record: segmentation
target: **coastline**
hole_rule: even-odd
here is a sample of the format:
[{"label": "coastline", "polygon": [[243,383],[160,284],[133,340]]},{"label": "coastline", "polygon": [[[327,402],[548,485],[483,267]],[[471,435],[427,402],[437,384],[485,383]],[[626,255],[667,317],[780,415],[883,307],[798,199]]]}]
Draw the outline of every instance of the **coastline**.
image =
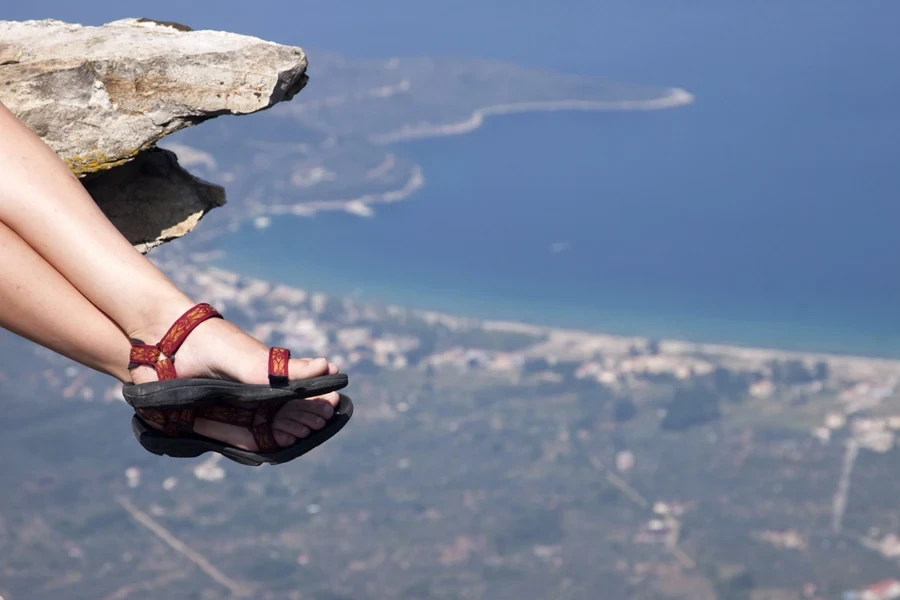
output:
[{"label": "coastline", "polygon": [[[900,359],[840,353],[782,349],[771,347],[717,343],[641,335],[623,335],[572,328],[536,324],[523,321],[480,318],[359,298],[337,293],[298,287],[289,283],[254,277],[232,269],[209,264],[207,256],[191,255],[189,259],[193,265],[187,270],[205,274],[198,278],[210,286],[203,297],[223,295],[232,299],[242,297],[236,289],[223,290],[220,286],[231,288],[240,282],[240,287],[247,290],[267,290],[278,297],[305,297],[334,298],[358,306],[360,310],[392,318],[419,319],[431,326],[441,326],[454,331],[479,331],[524,335],[534,338],[535,342],[524,355],[531,356],[552,356],[556,360],[594,361],[598,353],[625,358],[636,348],[648,348],[652,341],[658,344],[658,357],[705,357],[723,365],[738,365],[744,368],[764,368],[772,361],[799,361],[809,364],[823,361],[839,376],[850,378],[875,378],[900,381]],[[171,266],[166,260],[159,265],[165,270]]]},{"label": "coastline", "polygon": [[[808,351],[788,350],[771,347],[747,346],[731,344],[697,342],[679,339],[663,338],[657,340],[661,354],[700,354],[718,356],[748,362],[762,363],[774,360],[790,360],[823,361],[833,365],[838,363],[857,369],[863,369],[871,371],[884,371],[891,370],[897,373],[900,368],[900,359],[848,354]],[[592,332],[583,330],[537,325],[514,321],[482,320],[472,319],[485,330],[507,333],[519,333],[537,336],[546,336],[548,340],[561,344],[598,343],[623,349],[636,345],[647,344],[652,339],[645,336],[625,336]],[[419,311],[426,314],[453,319],[447,315],[425,311]]]},{"label": "coastline", "polygon": [[[339,296],[352,296],[379,304],[387,303],[443,311],[450,315],[463,315],[476,319],[515,320],[541,329],[558,328],[554,331],[583,332],[593,335],[637,336],[716,351],[729,347],[729,353],[752,353],[752,349],[767,349],[767,353],[780,352],[787,356],[863,357],[890,360],[900,356],[896,344],[874,338],[871,344],[852,325],[843,330],[837,328],[818,330],[816,324],[779,321],[780,314],[770,315],[772,319],[756,322],[755,317],[767,315],[746,314],[744,320],[722,318],[718,325],[712,318],[703,320],[703,312],[684,312],[672,318],[666,305],[645,320],[643,310],[624,315],[626,319],[612,319],[616,314],[593,313],[565,318],[543,320],[537,308],[508,312],[501,310],[483,310],[464,301],[459,307],[431,301],[426,290],[417,290],[415,286],[403,291],[380,287],[376,279],[361,273],[348,280],[363,282],[351,289],[340,282],[336,285],[319,281],[318,288]],[[347,227],[372,227],[357,220],[333,215],[333,210],[370,218],[375,212],[369,205],[397,203],[422,190],[425,182],[424,169],[435,170],[428,182],[431,186],[422,197],[427,199],[442,186],[441,172],[427,157],[412,176],[409,162],[404,165],[402,176],[393,175],[393,184],[397,189],[346,197],[340,200],[322,200],[297,204],[282,202],[269,209],[260,203],[259,207],[270,214],[311,217],[319,211],[328,211]],[[268,279],[301,284],[318,279],[328,279],[330,274],[314,272],[309,277],[286,280],[277,273],[268,274]],[[445,141],[426,142],[434,154],[441,156]],[[516,119],[530,119],[513,115],[511,121],[498,120],[491,123],[513,123],[512,127],[518,127]],[[299,226],[284,218],[271,224],[286,223],[281,230]],[[237,270],[248,275],[254,274],[253,266],[244,265]],[[557,117],[541,119],[550,128],[554,128]],[[235,268],[227,258],[217,265],[227,268]],[[697,112],[692,110],[673,117],[680,118]],[[386,150],[402,155],[402,151],[390,146]],[[445,143],[458,144],[468,137]],[[254,230],[251,216],[247,229]],[[352,258],[344,257],[347,264],[353,264]],[[389,163],[383,161],[376,165],[380,168]],[[419,210],[418,206],[400,210]],[[572,119],[583,118],[576,112]],[[264,229],[264,225],[257,224],[256,229]],[[484,300],[489,306],[493,299]],[[487,124],[487,131],[495,125]],[[588,120],[593,116],[583,113]],[[670,118],[661,114],[658,118]]]},{"label": "coastline", "polygon": [[[648,100],[620,100],[614,101],[566,100],[539,102],[520,102],[494,105],[476,109],[469,118],[459,122],[447,124],[426,124],[415,126],[406,126],[399,130],[370,137],[369,141],[381,145],[410,141],[468,134],[482,127],[488,117],[537,112],[569,112],[644,111],[674,108],[693,103],[694,96],[682,88],[669,88],[666,96]],[[370,217],[374,215],[371,205],[388,204],[406,200],[424,187],[425,183],[424,171],[419,165],[415,165],[406,183],[400,188],[383,192],[366,194],[354,198],[334,200],[321,200],[291,204],[255,205],[249,220],[262,216],[289,215],[309,218],[322,211],[341,211],[364,217]]]},{"label": "coastline", "polygon": [[793,348],[734,340],[714,341],[702,335],[685,337],[642,333],[619,333],[597,328],[541,323],[539,319],[476,316],[465,311],[452,312],[439,308],[429,308],[417,303],[405,303],[387,298],[372,297],[334,289],[327,286],[306,289],[280,278],[254,276],[251,272],[228,264],[226,249],[209,252],[192,252],[184,257],[198,268],[210,270],[252,282],[355,302],[392,314],[405,314],[420,318],[432,325],[440,325],[453,329],[468,329],[475,328],[488,332],[525,335],[545,338],[556,346],[556,353],[562,357],[573,348],[592,348],[601,347],[625,354],[633,346],[643,347],[653,342],[657,343],[663,354],[690,354],[715,356],[740,362],[760,364],[774,360],[793,360],[820,361],[852,367],[853,371],[882,372],[891,371],[900,378],[900,358],[874,353]]},{"label": "coastline", "polygon": [[302,217],[310,217],[321,211],[342,211],[364,217],[371,217],[374,213],[369,206],[377,204],[389,204],[403,201],[417,192],[424,187],[425,181],[424,173],[421,167],[415,164],[408,180],[401,188],[378,193],[371,193],[349,199],[337,200],[322,200],[289,204],[257,205],[252,208],[260,208],[251,217],[279,215],[292,215]]},{"label": "coastline", "polygon": [[691,104],[694,100],[694,96],[682,88],[669,88],[666,96],[649,100],[621,100],[611,101],[589,100],[568,100],[533,102],[520,102],[494,105],[476,109],[469,118],[459,122],[444,124],[425,124],[413,126],[409,125],[392,132],[370,136],[369,140],[377,144],[386,144],[435,137],[441,137],[467,134],[480,128],[487,117],[530,112],[585,111],[587,112],[660,110]]}]

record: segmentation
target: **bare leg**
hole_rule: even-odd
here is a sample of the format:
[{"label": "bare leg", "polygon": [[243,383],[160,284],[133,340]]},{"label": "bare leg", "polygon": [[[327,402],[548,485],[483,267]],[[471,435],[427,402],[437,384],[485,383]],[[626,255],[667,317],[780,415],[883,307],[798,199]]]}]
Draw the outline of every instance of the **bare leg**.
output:
[{"label": "bare leg", "polygon": [[[109,374],[124,382],[132,380],[127,368],[130,345],[124,333],[105,315],[85,298],[64,278],[17,235],[8,228],[0,224],[0,312],[0,326],[96,370]],[[331,414],[331,407],[337,399],[336,395],[292,402],[280,411],[273,423],[274,435],[279,444],[286,446],[309,434],[311,429],[320,429]],[[256,450],[252,436],[246,429],[197,418],[195,428],[198,433],[250,450]],[[318,373],[328,369],[309,368],[312,361],[299,359],[309,372]]]},{"label": "bare leg", "polygon": [[19,235],[93,304],[102,310],[131,337],[155,325],[165,327],[193,304],[151,263],[135,250],[103,214],[68,168],[47,145],[0,104],[0,158],[4,179],[0,192],[0,221]]},{"label": "bare leg", "polygon": [[94,369],[108,374],[124,382],[132,380],[127,370],[130,345],[124,333],[105,315],[86,299],[66,280],[17,235],[4,225],[0,225],[0,326]]},{"label": "bare leg", "polygon": [[[0,104],[0,167],[4,173],[4,184],[0,189],[0,248],[4,252],[0,273],[0,324],[86,365],[127,381],[128,336],[153,341],[160,339],[171,323],[195,302],[179,291],[159,270],[135,250],[108,221],[66,166],[47,146]],[[201,323],[178,352],[178,371],[182,377],[218,377],[253,383],[266,382],[267,350],[262,344],[226,321],[214,319]],[[323,426],[338,402],[337,393],[322,398],[289,402],[279,413],[273,423],[277,443],[285,446]],[[197,419],[197,432],[253,451],[256,445],[247,429]],[[324,360],[292,359],[289,364],[290,378],[297,379],[338,372],[336,367]],[[138,367],[129,376],[136,384],[156,379],[151,367]]]}]

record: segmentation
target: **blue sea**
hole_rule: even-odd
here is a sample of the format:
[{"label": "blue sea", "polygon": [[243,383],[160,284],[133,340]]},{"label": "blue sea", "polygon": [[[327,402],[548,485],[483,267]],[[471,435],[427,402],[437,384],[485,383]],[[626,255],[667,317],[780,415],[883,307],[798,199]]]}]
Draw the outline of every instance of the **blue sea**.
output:
[{"label": "blue sea", "polygon": [[[402,143],[394,147],[424,168],[426,187],[406,202],[377,208],[372,219],[335,213],[308,218],[282,218],[264,231],[249,226],[221,242],[227,253],[220,266],[304,287],[454,313],[620,333],[831,352],[900,356],[900,73],[900,38],[889,23],[900,22],[900,11],[875,4],[799,3],[788,6],[762,3],[760,10],[689,7],[678,13],[659,5],[662,14],[645,13],[647,22],[629,35],[621,31],[599,43],[598,51],[621,45],[621,51],[592,61],[564,46],[556,59],[542,55],[543,65],[638,83],[684,87],[697,97],[691,106],[652,112],[522,114],[490,119],[482,129],[467,135]],[[640,10],[617,5],[611,14],[640,24]]]},{"label": "blue sea", "polygon": [[[900,3],[812,0],[738,2],[581,0],[458,0],[451,4],[403,0],[307,0],[300,9],[292,0],[274,0],[254,11],[226,11],[210,0],[158,0],[158,14],[200,28],[233,30],[307,48],[315,86],[316,47],[360,58],[431,55],[494,58],[536,67],[647,85],[684,87],[697,97],[692,106],[655,112],[527,114],[495,118],[471,135],[398,144],[395,149],[424,167],[427,187],[405,203],[379,208],[373,220],[342,214],[282,219],[263,232],[248,227],[221,242],[228,255],[219,265],[309,288],[458,313],[630,334],[900,357],[900,68]],[[36,0],[11,7],[10,19],[53,18],[96,24],[132,15],[126,3],[103,0],[88,5]]]}]

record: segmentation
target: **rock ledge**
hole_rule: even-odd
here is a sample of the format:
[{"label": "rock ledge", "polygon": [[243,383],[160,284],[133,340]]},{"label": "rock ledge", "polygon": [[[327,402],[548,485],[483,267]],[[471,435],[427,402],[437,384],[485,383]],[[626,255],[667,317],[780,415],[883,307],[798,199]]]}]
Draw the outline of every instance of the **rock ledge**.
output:
[{"label": "rock ledge", "polygon": [[[307,58],[300,48],[281,45],[247,36],[215,31],[193,31],[179,24],[140,19],[123,19],[96,28],[52,20],[16,22],[0,21],[0,101],[49,144],[79,177],[119,168],[150,148],[164,136],[221,114],[251,114],[292,98],[306,83]],[[185,174],[171,156],[156,155],[147,159],[154,169],[130,169],[128,186],[121,176],[111,178],[111,188],[104,187],[107,174],[95,175],[87,187],[107,212],[128,217],[116,224],[143,250],[188,232],[205,212],[225,202],[222,190]],[[173,176],[168,185],[160,185],[162,171]],[[152,195],[150,189],[165,190],[166,197]],[[160,231],[148,232],[148,222],[154,222]],[[144,190],[141,177],[151,177]],[[143,231],[139,240],[132,237],[137,230]],[[191,217],[182,221],[187,206]]]}]

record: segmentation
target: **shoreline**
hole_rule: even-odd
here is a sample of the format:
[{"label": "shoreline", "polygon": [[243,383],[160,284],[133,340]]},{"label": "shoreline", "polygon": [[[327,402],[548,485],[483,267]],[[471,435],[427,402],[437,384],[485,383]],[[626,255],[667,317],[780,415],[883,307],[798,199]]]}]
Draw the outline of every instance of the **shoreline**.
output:
[{"label": "shoreline", "polygon": [[[538,112],[590,112],[660,110],[686,105],[694,102],[694,96],[682,88],[668,88],[669,93],[665,96],[648,100],[620,100],[614,101],[568,100],[533,102],[520,102],[494,105],[476,109],[468,119],[454,123],[438,125],[428,124],[417,126],[407,126],[400,130],[370,137],[370,141],[379,145],[423,139],[464,135],[480,129],[488,117]],[[375,213],[370,207],[377,204],[389,204],[405,200],[423,188],[425,184],[424,170],[418,165],[414,165],[411,175],[403,187],[393,190],[367,194],[355,198],[339,200],[322,200],[292,204],[253,206],[261,209],[247,218],[251,221],[260,216],[293,215],[300,217],[311,217],[321,211],[342,211],[362,217],[371,217]]]},{"label": "shoreline", "polygon": [[364,194],[355,198],[339,200],[322,200],[290,204],[256,205],[250,208],[259,208],[261,212],[256,212],[246,220],[252,221],[255,217],[274,215],[292,215],[300,217],[310,217],[321,211],[342,211],[359,216],[370,217],[375,213],[369,206],[379,204],[390,204],[405,200],[423,188],[425,184],[424,170],[418,165],[414,165],[411,174],[404,186],[400,188],[383,192]]},{"label": "shoreline", "polygon": [[[743,343],[738,340],[715,340],[702,335],[675,337],[610,332],[599,329],[540,324],[537,320],[512,321],[494,318],[451,313],[391,301],[357,297],[356,299],[371,305],[402,307],[410,312],[433,315],[459,322],[480,323],[487,330],[528,333],[571,339],[581,338],[615,340],[619,343],[628,340],[639,343],[655,340],[662,346],[683,351],[706,352],[738,358],[798,358],[823,360],[858,361],[885,366],[900,367],[900,357],[857,349],[847,351],[804,349],[803,344],[767,345],[758,341]],[[538,112],[641,110],[658,110],[690,104],[695,96],[680,88],[669,88],[667,95],[649,100],[598,101],[568,100],[541,102],[524,102],[494,105],[476,110],[470,118],[453,124],[410,127],[380,137],[399,142],[468,134],[482,127],[487,117]],[[353,198],[267,205],[254,203],[249,214],[240,221],[260,230],[268,228],[272,222],[265,217],[284,216],[311,217],[322,211],[340,211],[360,217],[371,218],[375,214],[371,206],[401,202],[423,189],[426,181],[422,167],[414,165],[404,185],[395,189],[364,194]],[[347,293],[324,292],[336,297],[352,297]],[[268,283],[287,285],[292,284],[276,279]],[[227,235],[235,230],[222,230],[219,235]],[[383,168],[386,162],[377,166]]]},{"label": "shoreline", "polygon": [[[639,326],[624,330],[606,327],[599,323],[585,325],[578,323],[547,323],[536,315],[507,316],[498,311],[490,311],[484,315],[461,306],[453,309],[430,303],[427,298],[409,299],[370,290],[368,294],[333,286],[320,281],[318,286],[307,290],[332,297],[351,300],[374,307],[407,311],[411,314],[427,315],[444,323],[477,323],[488,331],[537,335],[551,335],[572,339],[578,338],[628,340],[638,344],[654,341],[663,346],[686,349],[692,351],[748,357],[761,354],[788,359],[801,357],[831,360],[850,360],[859,359],[894,365],[900,377],[900,355],[894,352],[869,349],[858,344],[817,344],[815,340],[787,340],[745,339],[739,333],[734,335],[708,335],[705,328],[691,328],[686,330],[665,332]],[[260,279],[271,284],[306,289],[302,281],[281,276],[263,277],[230,261],[227,250],[220,250],[209,254],[208,260],[205,254],[194,255],[197,263],[209,263],[215,269],[232,272],[249,279]],[[733,323],[739,324],[747,322],[736,318]],[[266,228],[249,228],[261,232]]]},{"label": "shoreline", "polygon": [[[435,310],[405,306],[392,302],[381,302],[363,297],[352,297],[353,300],[369,306],[381,307],[388,311],[404,311],[434,324],[438,323],[449,328],[477,327],[485,331],[547,337],[548,341],[565,344],[590,343],[599,343],[624,349],[636,345],[643,345],[653,341],[658,343],[662,354],[707,354],[748,361],[791,360],[820,361],[895,370],[900,378],[900,357],[893,357],[811,350],[795,350],[763,345],[743,344],[739,342],[713,342],[663,336],[631,335],[562,326],[543,325],[523,320],[511,320],[475,317]],[[332,297],[345,298],[351,297],[340,293],[320,292]],[[286,283],[282,284],[289,287],[295,287]]]},{"label": "shoreline", "polygon": [[369,141],[380,145],[436,137],[443,137],[466,134],[476,130],[482,126],[487,117],[533,112],[581,111],[587,112],[659,110],[687,105],[694,101],[694,96],[682,88],[668,88],[668,95],[648,100],[563,100],[553,101],[519,102],[493,105],[476,109],[469,118],[454,123],[436,124],[409,125],[395,131],[369,136]]},{"label": "shoreline", "polygon": [[[662,354],[681,354],[686,353],[707,354],[745,360],[762,361],[775,359],[836,362],[890,369],[900,369],[900,358],[894,358],[830,352],[794,350],[771,347],[712,342],[694,341],[664,337],[632,336],[561,327],[545,326],[515,321],[471,319],[480,324],[484,330],[508,333],[521,333],[531,335],[542,335],[562,341],[605,341],[618,344],[641,344],[655,340],[659,345]],[[462,318],[429,311],[417,311],[452,318]]]},{"label": "shoreline", "polygon": [[[795,343],[788,339],[775,340],[755,339],[744,340],[743,336],[704,336],[704,329],[684,331],[671,331],[669,335],[646,328],[636,334],[625,331],[605,330],[601,327],[583,327],[576,322],[572,328],[562,324],[543,324],[537,319],[525,319],[514,324],[520,328],[571,335],[605,336],[641,340],[651,339],[664,343],[699,349],[709,352],[747,355],[764,352],[770,356],[778,355],[786,357],[813,356],[831,359],[849,359],[858,358],[900,365],[900,357],[890,351],[855,343],[817,345],[802,341]],[[414,165],[405,183],[395,189],[364,194],[351,198],[295,203],[281,203],[267,206],[259,203],[247,217],[240,220],[251,225],[250,229],[263,230],[270,224],[253,224],[261,215],[311,217],[322,211],[340,211],[360,217],[371,218],[375,211],[370,207],[381,204],[386,205],[406,200],[423,189],[426,181],[422,167]],[[537,109],[534,103],[504,105],[480,111],[485,115],[492,114],[501,115],[539,111],[592,110],[579,101],[574,110],[568,101],[540,103]],[[370,304],[405,306],[411,310],[430,312],[441,308],[426,309],[427,303],[416,304],[390,298],[359,297],[359,299]],[[465,310],[458,312],[445,312],[446,316],[482,321],[489,327],[505,322],[503,314],[475,316]],[[684,96],[674,92],[668,96],[649,101],[659,108],[668,103],[685,103],[694,98],[688,93]],[[349,298],[352,294],[332,291],[328,295]],[[463,135],[471,131],[458,131],[442,135]],[[272,283],[289,283],[275,277]],[[227,235],[234,231],[223,230],[220,234]],[[389,163],[381,162],[379,168]],[[478,126],[483,125],[483,116]]]},{"label": "shoreline", "polygon": [[529,335],[541,339],[532,347],[536,351],[548,350],[560,359],[589,355],[599,349],[614,354],[626,354],[634,347],[645,347],[652,341],[658,342],[660,356],[707,356],[749,364],[763,365],[774,360],[798,360],[806,363],[823,362],[855,376],[886,376],[900,378],[900,358],[896,358],[807,350],[793,350],[755,345],[742,345],[738,343],[693,341],[686,339],[610,333],[575,328],[536,324],[524,321],[482,318],[368,299],[351,295],[298,286],[288,282],[257,277],[229,268],[209,263],[221,257],[207,257],[191,254],[189,260],[196,269],[207,270],[213,275],[236,281],[244,281],[250,288],[263,284],[274,290],[287,291],[350,301],[390,316],[404,315],[421,319],[431,326],[440,325],[452,330],[468,330],[477,329],[487,332]]}]

